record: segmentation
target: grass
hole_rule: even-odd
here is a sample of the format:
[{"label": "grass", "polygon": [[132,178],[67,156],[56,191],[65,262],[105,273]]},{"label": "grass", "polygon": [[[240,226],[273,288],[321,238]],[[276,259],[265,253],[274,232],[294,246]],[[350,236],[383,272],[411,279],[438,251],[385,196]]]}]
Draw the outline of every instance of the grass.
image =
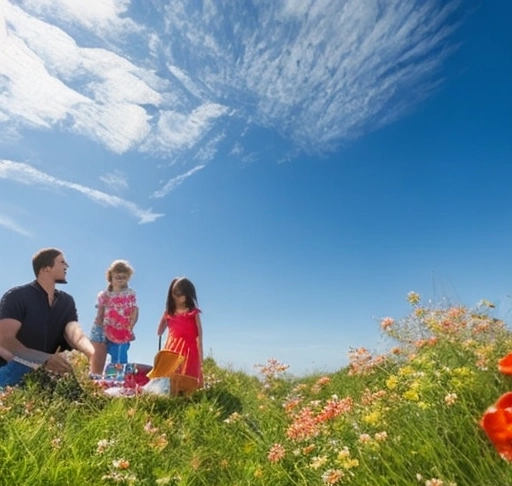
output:
[{"label": "grass", "polygon": [[210,357],[204,363],[206,387],[190,397],[165,397],[145,395],[130,397],[108,397],[87,378],[86,364],[79,355],[71,355],[77,374],[57,380],[37,370],[22,387],[0,390],[0,485],[105,485],[112,484],[198,486],[310,486],[330,484],[361,486],[492,486],[512,484],[512,465],[500,457],[478,423],[486,409],[511,387],[510,379],[497,371],[497,360],[512,350],[512,334],[501,321],[491,317],[492,305],[476,308],[422,306],[418,295],[410,292],[411,314],[402,319],[383,318],[380,327],[389,344],[387,353],[375,355],[363,348],[351,350],[349,365],[334,373],[297,378],[287,375],[287,367],[273,358],[259,367],[260,377],[218,367]]}]

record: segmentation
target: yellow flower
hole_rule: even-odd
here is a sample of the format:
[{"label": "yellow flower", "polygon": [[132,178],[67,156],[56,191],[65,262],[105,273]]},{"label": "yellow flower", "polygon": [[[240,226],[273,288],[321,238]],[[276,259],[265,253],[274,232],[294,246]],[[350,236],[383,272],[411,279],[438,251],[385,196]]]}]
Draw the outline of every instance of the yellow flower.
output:
[{"label": "yellow flower", "polygon": [[398,377],[395,375],[391,375],[386,381],[386,385],[388,389],[393,390],[398,386],[398,381],[399,383]]},{"label": "yellow flower", "polygon": [[349,469],[354,468],[359,466],[359,461],[356,459],[351,459],[347,461],[346,460],[343,464],[343,466],[345,469]]},{"label": "yellow flower", "polygon": [[337,457],[340,462],[344,462],[346,459],[350,458],[350,451],[347,446],[344,446],[342,450],[338,452],[338,456]]},{"label": "yellow flower", "polygon": [[381,418],[381,413],[376,410],[372,412],[365,416],[364,416],[362,420],[366,423],[371,425],[375,425],[380,422]]},{"label": "yellow flower", "polygon": [[407,390],[409,391],[404,392],[403,397],[408,400],[411,401],[418,401],[419,399],[419,395],[417,391],[412,389]]},{"label": "yellow flower", "polygon": [[310,464],[310,467],[314,469],[317,469],[323,466],[327,461],[327,457],[325,456],[317,456],[313,458]]},{"label": "yellow flower", "polygon": [[407,300],[410,304],[415,305],[419,303],[421,299],[420,295],[417,292],[411,291],[407,294]]},{"label": "yellow flower", "polygon": [[399,370],[399,375],[402,376],[406,377],[411,375],[415,373],[415,370],[410,366],[405,366]]}]

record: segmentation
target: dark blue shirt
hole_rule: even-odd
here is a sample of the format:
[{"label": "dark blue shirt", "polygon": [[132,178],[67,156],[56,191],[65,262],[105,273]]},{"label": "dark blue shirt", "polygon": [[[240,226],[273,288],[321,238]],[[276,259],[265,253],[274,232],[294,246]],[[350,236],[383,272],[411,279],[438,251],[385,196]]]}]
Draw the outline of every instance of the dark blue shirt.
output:
[{"label": "dark blue shirt", "polygon": [[10,289],[3,296],[0,302],[0,319],[10,318],[21,322],[21,327],[16,337],[26,347],[49,353],[55,353],[60,346],[60,351],[71,349],[64,337],[64,329],[69,322],[78,320],[77,311],[73,297],[65,292],[56,289],[52,305],[49,304],[48,295],[41,285],[36,280],[30,283]]}]

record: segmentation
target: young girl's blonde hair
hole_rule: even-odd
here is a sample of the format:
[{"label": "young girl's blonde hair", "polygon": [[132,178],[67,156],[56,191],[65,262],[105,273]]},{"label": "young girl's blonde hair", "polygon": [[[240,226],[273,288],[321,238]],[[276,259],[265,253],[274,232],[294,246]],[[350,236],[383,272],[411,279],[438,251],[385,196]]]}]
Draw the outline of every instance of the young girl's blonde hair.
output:
[{"label": "young girl's blonde hair", "polygon": [[134,272],[133,268],[128,261],[124,260],[114,260],[108,268],[106,272],[106,277],[108,284],[108,291],[112,291],[113,287],[112,286],[112,275],[115,273],[123,273],[128,275],[128,279],[130,279]]}]

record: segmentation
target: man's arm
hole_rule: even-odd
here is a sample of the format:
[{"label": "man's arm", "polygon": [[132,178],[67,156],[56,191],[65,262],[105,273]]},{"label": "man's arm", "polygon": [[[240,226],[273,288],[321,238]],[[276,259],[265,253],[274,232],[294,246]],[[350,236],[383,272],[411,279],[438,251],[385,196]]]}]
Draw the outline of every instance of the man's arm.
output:
[{"label": "man's arm", "polygon": [[12,355],[7,357],[8,360],[18,357],[38,365],[44,365],[49,370],[61,373],[71,371],[71,366],[66,359],[58,354],[50,354],[24,346],[17,338],[17,334],[21,327],[21,322],[15,319],[9,318],[0,319],[0,345]]},{"label": "man's arm", "polygon": [[75,321],[70,321],[66,326],[64,332],[64,336],[68,344],[73,348],[83,353],[87,356],[89,360],[93,357],[95,350],[92,344],[89,339],[84,333],[79,323]]}]

